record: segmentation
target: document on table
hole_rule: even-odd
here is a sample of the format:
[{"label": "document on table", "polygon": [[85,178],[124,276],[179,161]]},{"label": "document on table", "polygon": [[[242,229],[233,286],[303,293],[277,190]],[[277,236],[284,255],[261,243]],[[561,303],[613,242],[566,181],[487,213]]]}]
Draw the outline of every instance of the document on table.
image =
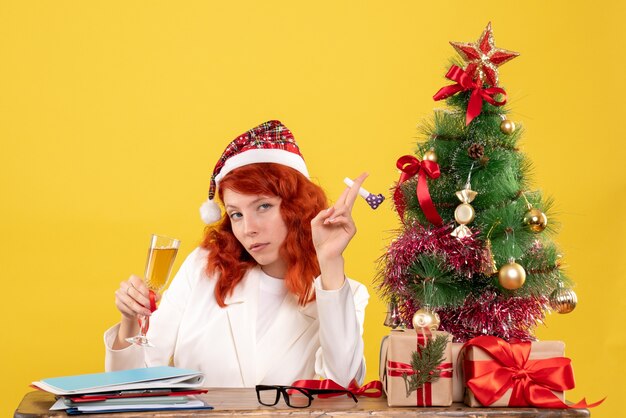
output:
[{"label": "document on table", "polygon": [[[104,405],[98,402],[98,405],[90,405],[68,406],[65,402],[63,398],[57,400],[49,410],[65,410],[69,415],[73,415],[93,413],[126,412],[155,411],[180,410],[189,410],[214,409],[204,402],[190,395],[188,401],[177,403],[162,402],[156,403],[146,403],[142,401],[137,402],[137,399],[128,399],[126,404],[119,404]],[[133,403],[130,401],[136,401]]]}]

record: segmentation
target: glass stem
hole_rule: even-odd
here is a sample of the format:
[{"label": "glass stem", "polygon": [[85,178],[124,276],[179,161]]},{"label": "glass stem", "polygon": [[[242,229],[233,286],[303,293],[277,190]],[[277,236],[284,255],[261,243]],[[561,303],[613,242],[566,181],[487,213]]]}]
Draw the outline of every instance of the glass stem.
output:
[{"label": "glass stem", "polygon": [[149,317],[145,316],[141,316],[139,319],[140,331],[140,335],[144,337],[145,337],[149,326]]}]

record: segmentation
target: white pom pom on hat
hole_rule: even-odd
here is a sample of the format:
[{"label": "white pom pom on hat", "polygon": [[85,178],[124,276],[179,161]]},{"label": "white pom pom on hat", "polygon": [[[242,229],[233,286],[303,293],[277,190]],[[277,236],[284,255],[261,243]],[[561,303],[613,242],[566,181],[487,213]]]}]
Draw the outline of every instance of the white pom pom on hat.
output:
[{"label": "white pom pom on hat", "polygon": [[221,219],[221,210],[218,204],[214,200],[210,199],[205,201],[200,208],[200,212],[201,218],[205,224],[211,224],[216,222]]},{"label": "white pom pom on hat", "polygon": [[201,219],[207,224],[215,223],[221,219],[221,209],[214,199],[220,181],[234,169],[247,165],[257,163],[277,163],[293,168],[309,178],[307,167],[291,132],[279,120],[272,120],[261,124],[234,139],[227,147],[215,166],[211,180],[208,200],[204,202],[200,208]]}]

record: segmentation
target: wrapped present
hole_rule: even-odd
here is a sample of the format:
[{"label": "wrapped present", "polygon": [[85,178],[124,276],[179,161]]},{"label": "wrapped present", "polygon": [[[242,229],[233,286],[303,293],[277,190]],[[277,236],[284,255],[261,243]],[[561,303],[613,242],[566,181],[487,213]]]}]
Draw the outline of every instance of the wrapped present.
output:
[{"label": "wrapped present", "polygon": [[568,407],[564,402],[564,391],[574,387],[574,378],[570,359],[563,357],[565,344],[560,341],[527,342],[509,343],[497,337],[481,336],[468,341],[463,348],[462,359],[466,385],[465,402],[468,406],[475,407],[485,406],[496,407],[508,406],[513,407],[532,406],[536,407],[557,408]]},{"label": "wrapped present", "polygon": [[452,378],[453,402],[464,402],[465,384],[463,376],[463,372],[462,363],[459,362],[459,355],[464,344],[465,343],[452,343],[451,346],[452,354],[453,374]]},{"label": "wrapped present", "polygon": [[[436,331],[423,333],[410,329],[391,330],[390,336],[384,338],[381,347],[380,377],[387,397],[389,406],[449,406],[452,402],[452,367],[451,334]],[[413,366],[415,360],[427,363],[435,357],[432,353],[437,352],[441,349],[441,361],[433,365],[432,369],[416,370]]]}]

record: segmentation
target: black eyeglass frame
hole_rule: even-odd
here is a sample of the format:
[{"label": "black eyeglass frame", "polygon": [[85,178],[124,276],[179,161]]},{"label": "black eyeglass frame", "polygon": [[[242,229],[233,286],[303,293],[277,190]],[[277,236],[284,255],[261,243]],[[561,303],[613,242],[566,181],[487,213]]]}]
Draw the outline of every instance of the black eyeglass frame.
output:
[{"label": "black eyeglass frame", "polygon": [[[334,389],[312,389],[300,387],[276,385],[256,385],[256,390],[258,402],[262,405],[267,406],[275,406],[279,401],[281,393],[284,400],[289,407],[296,408],[306,408],[310,406],[314,398],[314,395],[325,394],[347,394],[353,399],[355,403],[358,403],[358,399],[353,393],[348,390]],[[292,405],[289,399],[289,390],[297,391],[305,396],[308,400],[308,404],[301,406]],[[276,397],[274,403],[266,403],[261,400],[261,391],[276,390]]]}]

